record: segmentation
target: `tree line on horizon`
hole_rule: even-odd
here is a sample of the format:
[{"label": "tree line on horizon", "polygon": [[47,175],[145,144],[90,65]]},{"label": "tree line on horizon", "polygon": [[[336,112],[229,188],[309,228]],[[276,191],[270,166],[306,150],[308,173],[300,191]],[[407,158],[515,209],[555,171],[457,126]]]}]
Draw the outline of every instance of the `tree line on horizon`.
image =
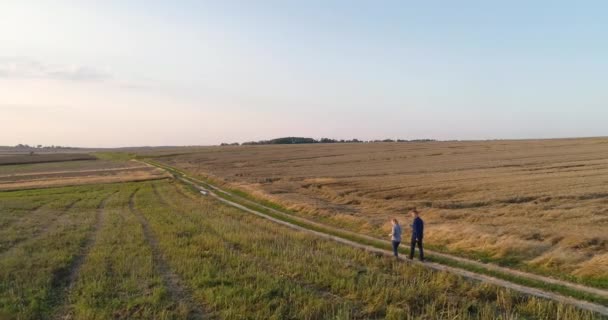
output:
[{"label": "tree line on horizon", "polygon": [[338,140],[338,139],[325,138],[317,139],[306,137],[282,137],[269,140],[250,141],[241,143],[236,142],[232,143],[220,143],[221,146],[255,145],[289,144],[305,144],[328,143],[369,143],[392,142],[431,142],[437,140],[431,139],[416,139],[412,140],[398,139],[366,140],[352,139],[347,140],[343,139]]},{"label": "tree line on horizon", "polygon": [[16,149],[26,150],[33,149],[75,149],[77,148],[63,146],[55,145],[45,146],[40,144],[36,145],[20,144],[18,144],[13,147]]}]

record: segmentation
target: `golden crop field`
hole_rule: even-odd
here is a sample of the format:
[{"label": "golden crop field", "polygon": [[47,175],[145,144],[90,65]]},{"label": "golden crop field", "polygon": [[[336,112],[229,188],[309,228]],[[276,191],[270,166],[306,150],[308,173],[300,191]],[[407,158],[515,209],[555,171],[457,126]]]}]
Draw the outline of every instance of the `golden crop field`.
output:
[{"label": "golden crop field", "polygon": [[258,198],[272,201],[299,214],[345,228],[379,237],[387,234],[389,218],[396,217],[409,225],[408,209],[418,207],[426,224],[426,244],[434,249],[540,273],[558,276],[604,288],[608,287],[608,138],[584,139],[458,142],[335,144],[241,146],[184,149],[182,154],[174,150],[156,153],[156,161],[179,168],[196,176],[205,177]]}]

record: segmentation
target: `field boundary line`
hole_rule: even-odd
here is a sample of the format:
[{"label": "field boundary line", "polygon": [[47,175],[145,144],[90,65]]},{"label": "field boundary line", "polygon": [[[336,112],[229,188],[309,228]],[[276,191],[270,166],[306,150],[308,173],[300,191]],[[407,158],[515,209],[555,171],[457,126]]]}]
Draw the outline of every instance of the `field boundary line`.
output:
[{"label": "field boundary line", "polygon": [[154,270],[159,274],[165,286],[174,302],[186,302],[189,308],[188,319],[204,319],[205,315],[202,309],[195,301],[188,288],[183,285],[181,279],[170,267],[164,258],[158,240],[151,229],[148,221],[141,211],[135,206],[135,195],[141,189],[137,189],[129,196],[129,209],[134,214],[141,224],[144,237],[152,250],[152,257]]},{"label": "field boundary line", "polygon": [[[317,226],[323,229],[335,231],[365,239],[376,243],[383,240],[328,226],[267,207],[251,200],[235,195],[209,183],[188,176],[182,171],[152,161],[152,164],[173,173],[175,178],[200,190],[206,191],[215,198],[224,203],[261,217],[292,228],[310,233],[355,247],[386,255],[392,255],[391,251],[374,246],[360,243],[328,233],[315,230],[286,221],[247,207],[234,201],[228,200],[216,194],[216,192],[244,201],[256,206],[269,210],[276,214],[301,223]],[[603,305],[571,297],[545,290],[520,284],[514,282],[452,266],[433,262],[425,262],[423,265],[436,270],[445,271],[460,275],[467,278],[493,284],[531,295],[573,305],[579,308],[608,315],[608,307]],[[441,254],[452,260],[460,259],[467,264],[475,263],[486,269],[487,264],[449,255]],[[529,273],[517,271],[514,275],[528,278]],[[513,269],[504,268],[504,273],[510,273]],[[564,282],[564,286],[572,285],[580,286],[569,282]],[[543,283],[545,277],[538,275]],[[595,289],[580,285],[586,289]],[[208,190],[212,188],[215,192]],[[559,281],[555,279],[547,278],[552,280]],[[604,294],[601,289],[597,289]],[[496,271],[503,272],[497,269]]]}]

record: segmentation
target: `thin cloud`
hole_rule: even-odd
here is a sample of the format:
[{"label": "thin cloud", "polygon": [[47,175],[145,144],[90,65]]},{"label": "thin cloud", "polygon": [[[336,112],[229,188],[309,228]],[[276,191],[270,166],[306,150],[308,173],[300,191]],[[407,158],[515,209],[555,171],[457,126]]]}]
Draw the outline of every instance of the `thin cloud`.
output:
[{"label": "thin cloud", "polygon": [[5,58],[0,60],[0,78],[27,78],[48,79],[68,81],[103,81],[113,78],[110,74],[92,67],[77,65],[58,65],[46,64],[39,61],[23,58]]}]

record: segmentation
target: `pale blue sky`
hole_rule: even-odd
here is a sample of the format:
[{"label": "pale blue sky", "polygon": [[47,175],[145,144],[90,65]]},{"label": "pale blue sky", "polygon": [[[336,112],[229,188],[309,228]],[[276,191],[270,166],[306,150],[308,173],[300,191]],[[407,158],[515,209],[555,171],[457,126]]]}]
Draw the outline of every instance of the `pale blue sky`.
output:
[{"label": "pale blue sky", "polygon": [[0,145],[23,143],[98,146],[213,144],[221,142],[253,140],[291,135],[319,137],[372,139],[381,138],[489,139],[500,138],[540,138],[608,135],[608,4],[602,1],[289,1],[54,1],[4,0],[0,4]]}]

